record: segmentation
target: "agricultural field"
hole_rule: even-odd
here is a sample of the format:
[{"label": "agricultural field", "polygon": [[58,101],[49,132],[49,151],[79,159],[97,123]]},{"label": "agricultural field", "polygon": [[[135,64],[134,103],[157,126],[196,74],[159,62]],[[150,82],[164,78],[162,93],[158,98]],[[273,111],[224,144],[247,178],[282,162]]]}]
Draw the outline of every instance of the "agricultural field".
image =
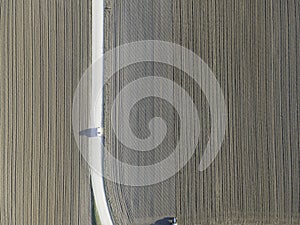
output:
[{"label": "agricultural field", "polygon": [[[195,117],[189,113],[183,119],[175,106],[186,113],[187,106],[175,89],[176,84],[187,92],[196,107],[200,124],[191,124],[200,131],[195,152],[185,166],[173,176],[159,183],[143,186],[124,185],[105,179],[107,201],[115,225],[150,225],[166,224],[169,217],[177,217],[179,225],[197,225],[268,224],[287,225],[300,224],[300,145],[300,40],[300,2],[296,0],[264,0],[260,1],[244,0],[159,0],[105,0],[104,25],[104,44],[106,52],[131,41],[158,40],[175,43],[192,51],[208,65],[219,84],[225,99],[228,121],[220,152],[209,167],[201,172],[198,168],[213,129],[209,103],[203,89],[214,91],[211,86],[201,87],[194,81],[201,79],[196,71],[191,74],[181,72],[189,59],[183,54],[175,55],[183,62],[180,69],[155,61],[140,62],[118,70],[112,77],[108,78],[110,73],[126,55],[115,55],[104,62],[106,79],[105,94],[105,148],[116,158],[128,164],[141,167],[158,163],[171,155],[182,137],[193,137],[194,133],[181,133],[181,121]],[[90,178],[90,168],[79,152],[72,133],[72,105],[74,92],[84,71],[90,66],[92,58],[92,0],[67,0],[0,0],[0,149],[0,225],[70,224],[75,225],[100,225],[100,209],[96,209]],[[167,132],[163,142],[150,151],[140,152],[129,148],[120,141],[112,127],[112,121],[120,131],[124,124],[126,105],[130,98],[122,94],[123,89],[136,80],[145,77],[154,78],[146,85],[149,92],[163,95],[169,89],[155,86],[154,77],[164,77],[174,82],[174,105],[158,97],[148,97],[138,102],[130,111],[129,124],[133,134],[142,140],[150,136],[149,123],[154,118],[162,118],[166,124]],[[103,168],[115,177],[124,177],[124,171],[105,160]],[[180,157],[185,158],[186,148],[192,144],[188,138],[180,148]],[[119,93],[121,101],[115,114],[110,113],[112,106]],[[164,136],[159,124],[151,123],[157,136]],[[141,171],[140,176],[129,178],[135,182],[147,179]],[[178,168],[180,158],[175,158],[169,168]],[[158,169],[155,176],[159,178],[165,172]],[[83,125],[87,121],[77,121]],[[81,99],[84,103],[90,99]]]},{"label": "agricultural field", "polygon": [[44,0],[32,0],[28,1],[12,0],[0,0],[0,78],[0,146],[1,150],[0,159],[0,225],[24,225],[61,224],[84,225],[91,224],[91,193],[89,167],[80,154],[73,138],[71,118],[73,94],[83,72],[88,66],[91,60],[91,25],[90,21],[91,1],[61,0],[56,1]]},{"label": "agricultural field", "polygon": [[[128,84],[138,78],[149,76],[162,76],[172,80],[188,91],[197,107],[200,120],[200,138],[194,155],[184,168],[171,178],[161,183],[143,187],[133,187],[106,181],[107,193],[113,218],[116,224],[153,224],[160,219],[169,216],[177,216],[180,224],[299,224],[299,196],[299,132],[300,93],[298,87],[300,83],[300,44],[299,40],[300,22],[300,1],[233,1],[198,1],[194,0],[180,1],[150,1],[144,0],[120,1],[108,0],[105,21],[105,44],[107,51],[126,43],[150,39],[174,42],[195,52],[211,69],[219,83],[225,98],[228,114],[228,124],[224,141],[221,150],[209,168],[202,172],[197,169],[212,128],[210,123],[209,106],[201,89],[190,77],[178,70],[163,64],[151,62],[144,62],[128,66],[119,71],[108,81],[106,93],[106,145],[109,151],[121,161],[131,164],[141,166],[160,161],[168,156],[178,141],[178,126],[180,118],[169,104],[160,99],[148,98],[141,101],[131,110],[130,125],[134,133],[140,138],[149,137],[148,124],[152,117],[162,117],[168,125],[167,140],[152,151],[141,153],[129,149],[120,142],[112,130],[110,109],[117,95]],[[121,129],[124,118],[122,114],[126,106],[120,102],[120,109],[115,117],[117,129]],[[117,55],[105,64],[108,74],[117,63],[117,59],[125,56]],[[149,82],[149,88],[161,93],[165,90],[158,89]],[[119,177],[122,171],[115,170],[115,175]],[[123,95],[123,102],[129,100]]]}]

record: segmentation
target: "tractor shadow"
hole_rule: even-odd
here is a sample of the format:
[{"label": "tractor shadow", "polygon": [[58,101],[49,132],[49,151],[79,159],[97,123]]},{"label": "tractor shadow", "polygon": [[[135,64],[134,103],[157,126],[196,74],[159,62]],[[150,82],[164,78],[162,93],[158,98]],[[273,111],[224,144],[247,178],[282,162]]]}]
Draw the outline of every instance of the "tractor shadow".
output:
[{"label": "tractor shadow", "polygon": [[164,218],[159,220],[154,223],[150,224],[151,225],[170,225],[169,220],[170,220],[174,217],[166,217]]}]

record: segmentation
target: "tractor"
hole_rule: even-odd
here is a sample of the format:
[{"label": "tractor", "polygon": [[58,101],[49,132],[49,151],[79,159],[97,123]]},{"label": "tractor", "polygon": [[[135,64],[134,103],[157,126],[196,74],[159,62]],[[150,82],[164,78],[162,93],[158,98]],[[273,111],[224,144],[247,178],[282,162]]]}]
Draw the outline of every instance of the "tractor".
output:
[{"label": "tractor", "polygon": [[174,218],[173,218],[170,220],[169,221],[170,224],[173,225],[177,225],[177,220],[175,216]]}]

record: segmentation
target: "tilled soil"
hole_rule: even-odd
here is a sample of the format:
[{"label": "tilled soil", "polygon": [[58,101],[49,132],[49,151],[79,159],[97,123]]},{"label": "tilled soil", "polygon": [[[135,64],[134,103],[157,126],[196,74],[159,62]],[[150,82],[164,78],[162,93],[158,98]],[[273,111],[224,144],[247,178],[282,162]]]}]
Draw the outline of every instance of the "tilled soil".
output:
[{"label": "tilled soil", "polygon": [[[211,0],[205,1],[190,0],[186,1],[120,1],[108,0],[105,21],[105,45],[107,50],[128,42],[149,39],[158,39],[177,43],[193,51],[207,63],[215,75],[224,94],[228,112],[228,125],[221,151],[210,167],[201,173],[197,169],[210,133],[210,124],[209,107],[204,96],[192,80],[180,72],[169,67],[148,62],[129,66],[121,71],[112,80],[108,81],[106,93],[106,145],[109,151],[121,160],[136,165],[142,165],[161,160],[171,152],[166,146],[171,147],[177,143],[178,137],[176,132],[178,121],[171,108],[156,100],[152,99],[140,104],[141,109],[133,109],[131,121],[132,130],[142,137],[147,137],[147,124],[150,117],[162,115],[166,121],[173,125],[167,144],[156,149],[151,155],[136,153],[120,144],[110,127],[110,108],[116,95],[132,80],[145,76],[157,76],[161,74],[181,85],[190,93],[198,107],[201,135],[195,154],[186,166],[171,179],[156,185],[138,188],[106,182],[107,193],[114,221],[118,224],[152,224],[166,216],[177,216],[180,224],[299,224],[299,210],[300,206],[299,195],[299,152],[300,128],[299,124],[300,100],[299,84],[300,44],[299,40],[300,24],[300,1],[255,1],[245,0],[215,1]],[[114,63],[114,59],[106,63],[106,71],[110,71]],[[122,125],[122,110],[116,117],[118,126]],[[167,117],[164,109],[170,112]],[[119,175],[123,171],[115,171]]]},{"label": "tilled soil", "polygon": [[0,150],[0,225],[26,225],[59,224],[86,225],[91,223],[91,194],[89,168],[81,156],[72,135],[71,115],[73,94],[83,72],[88,66],[91,60],[91,1],[57,0],[58,1],[42,0],[21,1],[17,0],[2,0],[0,4],[1,44],[0,57],[1,61],[0,102],[1,111],[0,116]]}]

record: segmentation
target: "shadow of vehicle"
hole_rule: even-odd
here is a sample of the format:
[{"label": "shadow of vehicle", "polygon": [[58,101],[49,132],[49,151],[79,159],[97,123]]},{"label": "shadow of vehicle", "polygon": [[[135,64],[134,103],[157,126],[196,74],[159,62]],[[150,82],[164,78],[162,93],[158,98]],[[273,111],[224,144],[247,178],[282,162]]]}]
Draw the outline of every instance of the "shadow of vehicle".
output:
[{"label": "shadow of vehicle", "polygon": [[154,223],[150,224],[153,225],[170,225],[170,222],[168,222],[174,218],[172,217],[166,217],[164,218],[159,220]]}]

